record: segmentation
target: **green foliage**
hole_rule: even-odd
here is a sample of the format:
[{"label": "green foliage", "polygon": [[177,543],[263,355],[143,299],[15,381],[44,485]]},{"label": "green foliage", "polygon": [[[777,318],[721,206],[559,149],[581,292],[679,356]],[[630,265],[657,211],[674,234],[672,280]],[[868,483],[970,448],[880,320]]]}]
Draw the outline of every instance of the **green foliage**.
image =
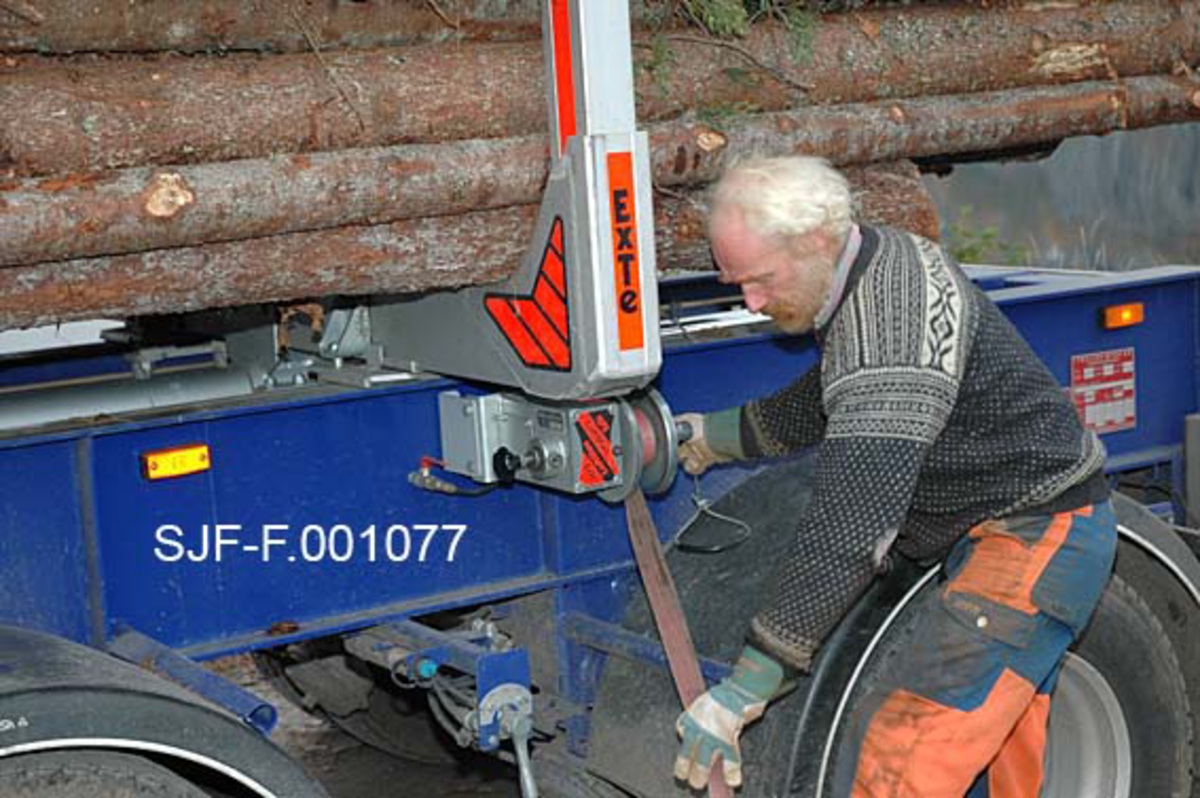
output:
[{"label": "green foliage", "polygon": [[668,26],[677,13],[678,0],[644,0],[644,21],[651,30],[659,30]]},{"label": "green foliage", "polygon": [[789,33],[791,55],[796,64],[804,66],[811,64],[816,30],[818,22],[816,14],[806,8],[798,7],[783,10],[781,18],[784,25]]},{"label": "green foliage", "polygon": [[639,66],[650,76],[658,93],[664,96],[669,90],[670,72],[676,64],[676,55],[665,36],[656,33],[650,40],[648,54]]},{"label": "green foliage", "polygon": [[742,37],[748,33],[751,24],[766,19],[774,19],[781,23],[789,33],[792,59],[798,64],[804,65],[811,61],[818,15],[813,9],[813,4],[802,0],[679,0],[679,8],[683,16],[714,36],[724,38]]},{"label": "green foliage", "polygon": [[742,0],[681,0],[680,8],[685,16],[691,19],[706,31],[715,36],[728,38],[745,36],[749,30],[750,18]]},{"label": "green foliage", "polygon": [[973,263],[1017,266],[1030,264],[1031,254],[1028,248],[1002,241],[998,227],[992,226],[980,227],[974,218],[974,209],[966,205],[960,212],[957,220],[952,224],[948,225],[944,231],[946,247],[959,263]]}]

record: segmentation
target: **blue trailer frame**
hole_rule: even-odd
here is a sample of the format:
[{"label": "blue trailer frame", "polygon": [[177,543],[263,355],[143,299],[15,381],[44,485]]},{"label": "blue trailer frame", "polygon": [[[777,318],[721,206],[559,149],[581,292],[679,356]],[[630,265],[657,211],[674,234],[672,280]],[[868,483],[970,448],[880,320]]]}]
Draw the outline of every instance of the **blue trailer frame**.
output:
[{"label": "blue trailer frame", "polygon": [[[437,394],[450,388],[477,393],[483,386],[429,378],[366,391],[315,387],[270,391],[248,399],[124,419],[106,418],[0,439],[0,623],[38,630],[101,649],[128,648],[132,632],[194,661],[403,621],[442,610],[494,603],[552,590],[557,635],[538,644],[553,647],[561,683],[541,687],[578,707],[591,701],[606,648],[649,661],[661,661],[661,649],[621,634],[618,624],[638,586],[621,509],[590,498],[562,496],[518,485],[467,498],[425,492],[407,481],[422,456],[438,455]],[[1167,493],[1178,506],[1182,492],[1184,418],[1200,406],[1200,269],[1166,267],[1127,274],[974,268],[971,275],[999,304],[1062,383],[1069,386],[1071,356],[1133,347],[1136,354],[1137,427],[1105,435],[1111,473],[1158,468],[1173,481]],[[657,386],[675,411],[718,409],[779,388],[814,362],[812,341],[761,333],[693,343],[684,336],[669,337]],[[143,453],[199,442],[211,447],[212,469],[174,479],[149,482],[142,470]],[[693,511],[690,482],[682,479],[650,505],[665,543],[669,544]],[[1109,331],[1099,321],[1103,306],[1142,302],[1145,322]],[[753,472],[748,466],[714,470],[701,481],[706,495],[718,496]],[[675,296],[716,291],[709,279],[663,285],[664,306]],[[238,705],[236,698],[198,682],[189,686],[228,706]],[[705,673],[715,679],[728,665],[709,661]],[[23,372],[14,367],[5,379],[20,382]]]}]

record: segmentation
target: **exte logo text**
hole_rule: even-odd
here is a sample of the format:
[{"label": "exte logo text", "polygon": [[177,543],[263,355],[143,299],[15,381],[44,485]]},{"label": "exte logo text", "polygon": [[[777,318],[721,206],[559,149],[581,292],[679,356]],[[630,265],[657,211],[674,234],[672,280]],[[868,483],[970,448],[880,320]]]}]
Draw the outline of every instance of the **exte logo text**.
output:
[{"label": "exte logo text", "polygon": [[637,211],[634,187],[632,153],[609,153],[608,159],[614,271],[617,305],[618,342],[621,350],[641,349],[644,345],[644,338],[642,314],[639,248],[637,233]]},{"label": "exte logo text", "polygon": [[634,313],[638,310],[639,298],[634,276],[638,263],[638,255],[635,243],[635,219],[632,212],[632,200],[626,188],[613,191],[613,213],[617,238],[615,245],[615,259],[619,265],[618,296],[621,313]]}]

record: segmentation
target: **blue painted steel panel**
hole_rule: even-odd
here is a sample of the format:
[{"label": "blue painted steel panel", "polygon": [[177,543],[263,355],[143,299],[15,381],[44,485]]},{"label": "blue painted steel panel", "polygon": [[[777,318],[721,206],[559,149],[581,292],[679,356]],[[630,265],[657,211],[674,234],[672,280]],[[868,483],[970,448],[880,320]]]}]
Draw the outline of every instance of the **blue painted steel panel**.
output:
[{"label": "blue painted steel panel", "polygon": [[0,567],[0,622],[53,633],[82,642],[91,642],[90,617],[93,606],[88,590],[87,549],[84,537],[76,466],[77,446],[73,441],[11,449],[0,456]]},{"label": "blue painted steel panel", "polygon": [[[555,597],[554,639],[560,676],[556,689],[563,698],[580,708],[590,706],[594,700],[608,654],[569,639],[563,628],[567,618],[581,613],[607,622],[618,623],[622,620],[629,597],[641,586],[636,572],[627,572],[617,577],[576,582],[557,591]],[[565,724],[569,749],[579,755],[585,754],[591,722],[585,713],[566,718]]]},{"label": "blue painted steel panel", "polygon": [[677,346],[668,349],[656,384],[676,413],[682,410],[705,412],[731,406],[781,388],[800,376],[817,361],[818,351],[811,338],[776,335],[769,335],[748,339],[735,339],[691,346]]},{"label": "blue painted steel panel", "polygon": [[558,557],[557,565],[560,572],[567,573],[632,560],[632,554],[626,538],[623,506],[606,504],[593,497],[546,497],[547,504],[552,505],[561,537],[556,545]]},{"label": "blue painted steel panel", "polygon": [[65,357],[52,354],[32,356],[0,357],[0,387],[8,387],[30,385],[41,383],[130,373],[131,367],[122,355],[109,353],[113,347],[98,346],[99,353],[84,357],[79,349],[67,350]]},{"label": "blue painted steel panel", "polygon": [[[436,402],[432,391],[411,391],[270,411],[102,437],[96,441],[97,500],[110,616],[176,647],[233,635],[243,635],[392,603],[535,574],[543,570],[537,494],[527,490],[499,490],[480,498],[460,499],[417,491],[406,482],[421,453],[437,454]],[[138,456],[147,450],[204,441],[212,447],[213,470],[155,484],[141,476]],[[226,536],[241,543],[204,556],[203,531],[206,524],[237,524],[241,529]],[[174,559],[180,550],[156,540],[156,531],[168,523],[183,530],[182,541],[192,553],[177,562],[163,562],[160,553]],[[452,552],[455,532],[448,525],[466,525],[467,529]],[[264,549],[264,533],[285,543]],[[288,525],[286,530],[266,530],[273,524]],[[216,537],[210,525],[209,547]]]},{"label": "blue painted steel panel", "polygon": [[[1196,411],[1198,395],[1197,331],[1200,309],[1199,280],[1191,280],[1112,288],[1102,293],[1074,293],[1033,299],[1001,301],[1002,308],[1062,384],[1069,387],[1071,356],[1129,347],[1134,347],[1136,360],[1137,428],[1109,433],[1102,436],[1112,458],[1165,446],[1178,446],[1182,441],[1184,415]],[[1145,303],[1145,323],[1120,330],[1103,330],[1098,313],[1102,307],[1136,301]]]}]

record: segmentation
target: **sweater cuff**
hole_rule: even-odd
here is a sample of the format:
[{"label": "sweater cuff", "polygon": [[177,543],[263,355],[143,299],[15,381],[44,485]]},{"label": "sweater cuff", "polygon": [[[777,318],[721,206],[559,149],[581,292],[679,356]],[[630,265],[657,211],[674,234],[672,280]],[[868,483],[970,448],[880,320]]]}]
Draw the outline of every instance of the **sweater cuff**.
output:
[{"label": "sweater cuff", "polygon": [[776,630],[771,629],[757,617],[752,620],[750,631],[747,637],[748,644],[763,652],[785,667],[785,676],[791,676],[793,672],[810,673],[817,646],[813,642],[798,636],[781,634]]},{"label": "sweater cuff", "polygon": [[704,415],[704,437],[709,448],[715,453],[738,459],[745,459],[741,438],[741,423],[742,407],[734,407]]}]

